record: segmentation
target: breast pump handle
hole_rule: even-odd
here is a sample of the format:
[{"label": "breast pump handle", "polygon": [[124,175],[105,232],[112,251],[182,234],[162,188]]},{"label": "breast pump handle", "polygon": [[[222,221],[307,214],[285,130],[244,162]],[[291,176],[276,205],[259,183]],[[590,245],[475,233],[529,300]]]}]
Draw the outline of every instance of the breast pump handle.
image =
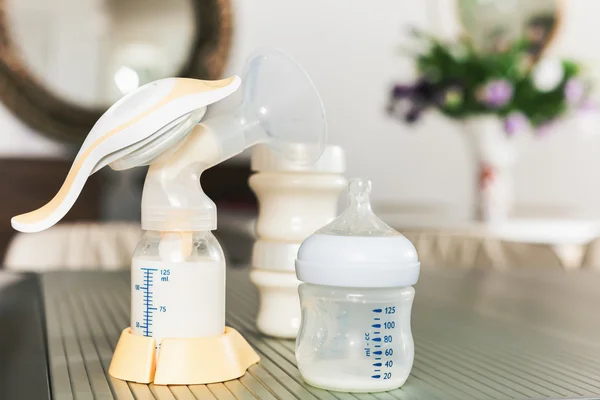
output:
[{"label": "breast pump handle", "polygon": [[12,218],[11,223],[14,229],[23,232],[38,232],[46,229],[59,222],[70,209],[76,200],[89,176],[104,166],[136,152],[154,142],[162,140],[165,132],[175,131],[176,135],[170,135],[168,139],[190,130],[203,117],[207,106],[230,95],[241,85],[240,77],[233,76],[226,79],[215,81],[206,81],[183,78],[166,78],[149,83],[126,95],[110,107],[95,124],[84,141],[61,188],[50,202],[38,209]]}]

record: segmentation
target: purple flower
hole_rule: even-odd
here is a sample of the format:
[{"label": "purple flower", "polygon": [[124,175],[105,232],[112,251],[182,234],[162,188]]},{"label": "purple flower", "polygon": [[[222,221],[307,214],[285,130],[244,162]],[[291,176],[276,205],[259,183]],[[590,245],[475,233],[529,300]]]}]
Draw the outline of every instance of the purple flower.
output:
[{"label": "purple flower", "polygon": [[407,123],[411,124],[417,121],[424,110],[424,108],[422,107],[417,106],[413,106],[406,114],[404,118]]},{"label": "purple flower", "polygon": [[580,79],[576,78],[572,78],[567,81],[564,90],[564,94],[567,101],[570,105],[578,104],[583,98],[585,94],[586,90],[584,83]]},{"label": "purple flower", "polygon": [[525,115],[520,112],[516,111],[509,114],[504,121],[504,128],[508,136],[512,136],[517,133],[527,128],[529,121]]},{"label": "purple flower", "polygon": [[392,99],[399,100],[406,98],[410,96],[414,93],[414,86],[402,85],[395,85],[392,90],[392,91],[391,95]]},{"label": "purple flower", "polygon": [[513,87],[507,80],[501,79],[496,79],[488,82],[478,90],[478,99],[487,106],[494,108],[500,108],[507,104],[512,99],[513,93]]},{"label": "purple flower", "polygon": [[415,84],[410,86],[406,85],[398,85],[394,86],[390,94],[390,101],[388,105],[388,112],[394,116],[402,115],[402,119],[408,123],[412,123],[417,121],[424,110],[435,103],[438,90],[437,87],[425,78],[421,78]]}]

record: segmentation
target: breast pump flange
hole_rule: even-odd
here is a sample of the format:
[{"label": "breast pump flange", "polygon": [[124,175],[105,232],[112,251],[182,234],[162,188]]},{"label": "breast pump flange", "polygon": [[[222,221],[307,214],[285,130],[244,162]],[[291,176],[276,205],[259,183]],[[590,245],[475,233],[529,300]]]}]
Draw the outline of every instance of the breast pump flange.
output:
[{"label": "breast pump flange", "polygon": [[[218,81],[206,81],[178,78],[167,78],[147,84],[119,100],[97,121],[84,142],[62,187],[53,199],[40,209],[14,217],[11,221],[13,228],[23,232],[35,232],[47,229],[62,219],[74,203],[89,176],[106,165],[119,170],[150,164],[144,187],[142,202],[142,229],[158,233],[158,255],[173,265],[186,265],[186,258],[192,251],[192,237],[198,232],[212,236],[209,232],[216,229],[216,206],[202,191],[199,179],[203,171],[238,154],[254,144],[265,143],[295,162],[308,163],[316,161],[322,153],[326,140],[326,127],[323,106],[315,88],[303,70],[286,56],[276,50],[262,50],[254,53],[246,64],[243,88],[243,103],[231,112],[201,122],[207,106],[229,96],[238,89],[242,81],[236,76]],[[200,331],[217,333],[195,336],[166,329],[167,337],[154,337],[150,330],[135,325],[136,299],[144,298],[146,308],[170,308],[157,304],[149,304],[147,297],[134,296],[135,291],[152,286],[151,279],[136,283],[136,259],[132,271],[132,326],[124,329],[117,344],[109,370],[110,376],[131,382],[163,384],[203,384],[224,381],[241,377],[249,366],[260,361],[258,356],[238,331],[224,325],[224,318],[211,318]],[[198,304],[182,301],[175,302],[178,314],[201,320],[215,307],[225,308],[225,268],[221,268],[210,283],[223,286],[221,290],[214,290],[214,299]]]}]

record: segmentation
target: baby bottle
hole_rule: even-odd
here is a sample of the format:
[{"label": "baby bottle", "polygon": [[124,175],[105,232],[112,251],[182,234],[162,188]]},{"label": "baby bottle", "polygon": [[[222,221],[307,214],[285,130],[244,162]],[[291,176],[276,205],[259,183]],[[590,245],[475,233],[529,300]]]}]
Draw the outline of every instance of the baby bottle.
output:
[{"label": "baby bottle", "polygon": [[417,282],[420,269],[417,253],[410,241],[382,221],[372,212],[369,197],[371,185],[369,180],[355,179],[350,182],[347,209],[336,219],[307,238],[300,247],[296,261],[297,278],[303,282],[299,288],[302,317],[301,325],[296,344],[296,357],[299,371],[306,382],[322,389],[353,392],[371,392],[391,390],[402,386],[410,373],[414,357],[414,345],[410,324],[411,310],[415,292],[412,286]]}]

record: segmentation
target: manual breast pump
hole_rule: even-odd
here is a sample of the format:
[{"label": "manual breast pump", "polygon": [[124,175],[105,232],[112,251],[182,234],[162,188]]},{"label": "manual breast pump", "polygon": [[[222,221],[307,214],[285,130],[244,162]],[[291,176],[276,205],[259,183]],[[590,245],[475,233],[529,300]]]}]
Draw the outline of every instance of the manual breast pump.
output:
[{"label": "manual breast pump", "polygon": [[107,164],[116,171],[150,164],[144,187],[142,201],[142,228],[146,231],[133,255],[131,274],[131,326],[124,329],[115,349],[109,372],[113,377],[133,382],[163,384],[203,384],[228,380],[242,376],[248,367],[258,361],[259,357],[239,333],[225,325],[225,261],[221,247],[211,232],[216,229],[216,206],[205,194],[200,185],[200,176],[203,171],[258,143],[264,143],[296,163],[312,163],[321,155],[326,139],[325,115],[319,95],[308,77],[300,67],[280,52],[267,50],[254,53],[247,63],[243,86],[243,102],[232,112],[202,121],[207,106],[228,96],[237,90],[242,81],[236,76],[217,81],[171,78],[159,80],[143,86],[119,100],[97,121],[85,140],[62,187],[53,199],[40,209],[14,217],[11,222],[15,229],[25,232],[41,231],[57,223],[71,208],[89,176]]}]

